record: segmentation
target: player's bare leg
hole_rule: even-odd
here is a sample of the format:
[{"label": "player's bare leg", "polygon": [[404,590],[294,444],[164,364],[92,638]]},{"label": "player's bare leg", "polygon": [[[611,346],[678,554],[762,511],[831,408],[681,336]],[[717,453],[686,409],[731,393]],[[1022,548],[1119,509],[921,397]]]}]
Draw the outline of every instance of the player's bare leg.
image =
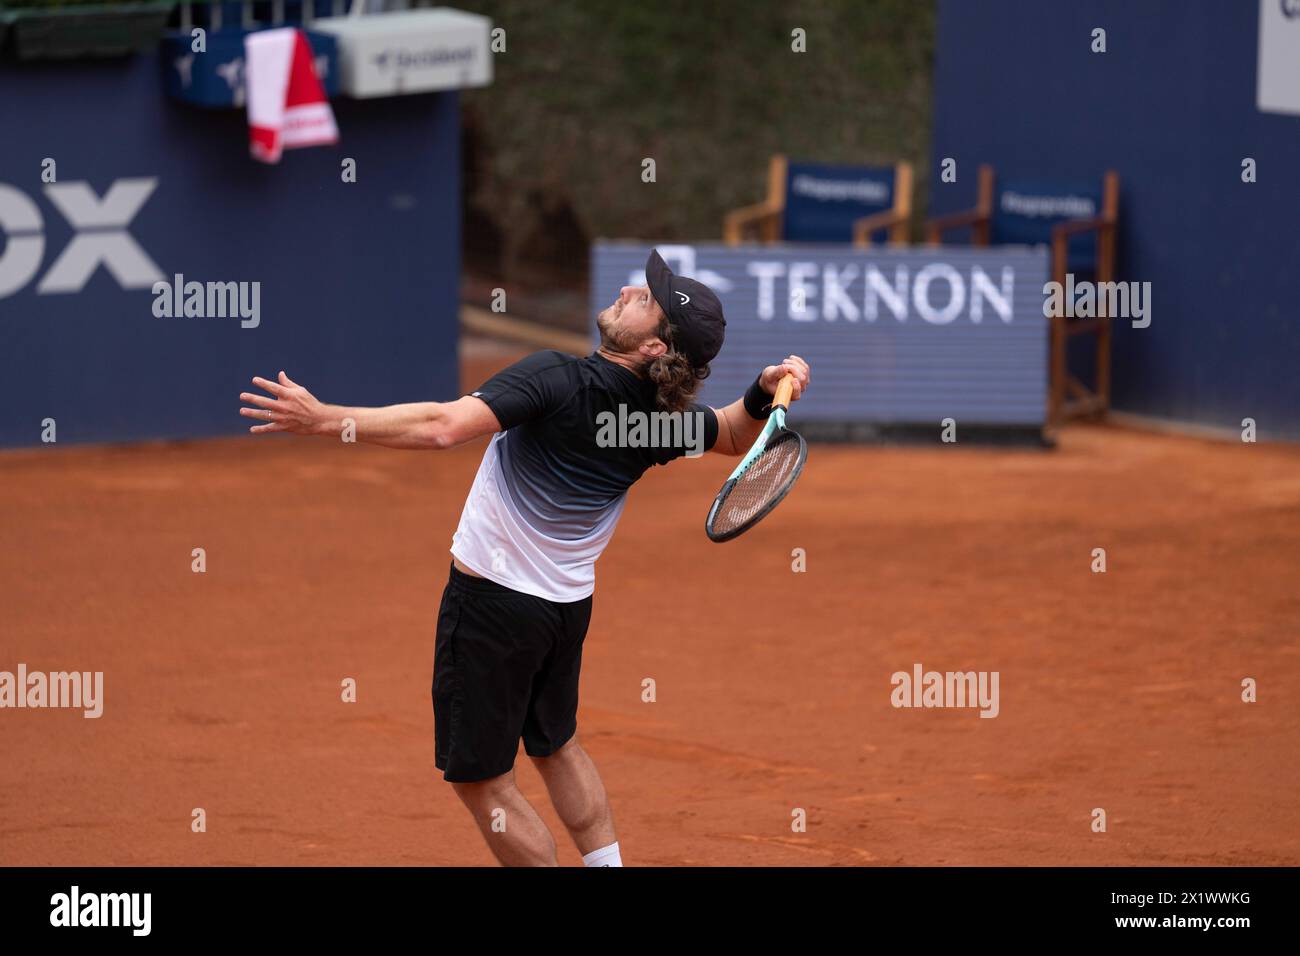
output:
[{"label": "player's bare leg", "polygon": [[551,833],[516,785],[514,770],[506,774],[484,781],[469,783],[453,783],[453,788],[471,813],[493,854],[503,866],[557,866],[556,847]]},{"label": "player's bare leg", "polygon": [[[614,850],[604,855],[618,860],[617,840],[606,792],[594,763],[579,744],[575,736],[551,756],[532,759],[547,787],[550,798],[557,812],[584,858],[598,851]],[[590,865],[610,865],[605,862],[598,861]]]}]

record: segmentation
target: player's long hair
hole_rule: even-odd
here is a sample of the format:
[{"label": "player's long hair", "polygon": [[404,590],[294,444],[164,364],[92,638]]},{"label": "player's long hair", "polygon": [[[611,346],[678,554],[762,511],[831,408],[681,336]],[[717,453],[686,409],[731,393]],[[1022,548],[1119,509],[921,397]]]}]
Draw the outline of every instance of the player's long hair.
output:
[{"label": "player's long hair", "polygon": [[674,412],[685,411],[694,400],[703,381],[710,372],[709,367],[695,368],[687,357],[674,349],[671,328],[665,318],[660,324],[657,334],[668,346],[668,350],[647,366],[647,375],[656,386],[656,404],[660,410]]}]

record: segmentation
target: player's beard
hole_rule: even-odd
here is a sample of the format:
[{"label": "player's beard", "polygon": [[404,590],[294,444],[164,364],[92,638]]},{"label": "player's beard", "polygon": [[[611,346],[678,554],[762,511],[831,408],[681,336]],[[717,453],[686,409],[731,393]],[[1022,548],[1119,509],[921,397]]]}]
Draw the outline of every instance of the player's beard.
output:
[{"label": "player's beard", "polygon": [[[598,314],[597,323],[601,339],[601,347],[607,351],[637,358],[640,345],[652,337],[636,333],[622,327],[617,316],[613,314],[614,306]],[[648,362],[640,360],[639,364],[644,367]]]}]

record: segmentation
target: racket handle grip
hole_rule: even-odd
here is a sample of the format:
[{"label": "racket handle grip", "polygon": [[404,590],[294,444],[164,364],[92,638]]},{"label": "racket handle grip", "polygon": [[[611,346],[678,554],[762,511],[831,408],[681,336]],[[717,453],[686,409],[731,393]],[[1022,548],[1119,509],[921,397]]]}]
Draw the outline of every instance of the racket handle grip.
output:
[{"label": "racket handle grip", "polygon": [[784,408],[788,411],[792,396],[795,379],[794,373],[787,373],[782,379],[779,384],[772,402],[773,407],[780,406]]}]

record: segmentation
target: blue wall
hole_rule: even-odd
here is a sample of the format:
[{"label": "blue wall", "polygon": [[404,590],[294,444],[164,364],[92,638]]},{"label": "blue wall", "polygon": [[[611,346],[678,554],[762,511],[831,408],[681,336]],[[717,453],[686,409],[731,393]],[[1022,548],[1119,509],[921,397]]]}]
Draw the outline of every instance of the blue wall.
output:
[{"label": "blue wall", "polygon": [[[974,205],[977,165],[988,161],[1006,175],[1098,179],[1108,167],[1121,173],[1119,279],[1152,282],[1152,326],[1140,331],[1118,321],[1114,341],[1114,404],[1118,409],[1171,419],[1239,428],[1243,417],[1256,418],[1261,438],[1300,438],[1300,243],[1300,117],[1261,113],[1255,108],[1258,11],[1256,0],[1101,0],[1079,3],[1014,0],[939,0],[930,212],[938,214]],[[958,160],[958,183],[941,183],[938,165],[943,156]],[[1091,31],[1098,26],[1107,30],[1107,53],[1091,53]],[[1242,158],[1257,160],[1258,182],[1241,183]]]},{"label": "blue wall", "polygon": [[[288,151],[277,167],[250,161],[243,110],[203,110],[164,99],[157,57],[141,56],[114,62],[0,67],[0,182],[25,194],[41,211],[45,241],[43,263],[31,283],[0,301],[0,445],[39,445],[42,418],[55,418],[59,443],[243,433],[251,422],[238,416],[238,395],[253,374],[272,376],[281,368],[324,400],[360,405],[455,397],[458,389],[457,344],[461,222],[458,100],[455,93],[333,103],[342,138],[337,146]],[[158,185],[128,229],[168,279],[181,272],[188,281],[261,281],[261,326],[243,329],[236,318],[155,318],[150,289],[124,290],[102,265],[80,292],[37,294],[38,283],[74,232],[42,189],[41,161],[55,158],[59,183],[84,179],[101,198],[116,178],[157,177]],[[345,156],[357,160],[358,182],[342,183],[340,164]]]}]

